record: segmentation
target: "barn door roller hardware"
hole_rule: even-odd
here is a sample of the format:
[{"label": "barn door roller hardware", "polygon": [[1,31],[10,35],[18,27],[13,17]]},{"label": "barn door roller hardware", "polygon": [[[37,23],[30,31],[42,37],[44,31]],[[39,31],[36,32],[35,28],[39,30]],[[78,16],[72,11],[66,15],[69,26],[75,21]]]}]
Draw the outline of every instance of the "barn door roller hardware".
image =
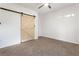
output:
[{"label": "barn door roller hardware", "polygon": [[0,9],[12,12],[20,14],[24,15],[22,14],[31,16],[36,17],[34,15],[30,15],[22,12],[15,11],[10,9],[5,9],[7,8],[0,7]]}]

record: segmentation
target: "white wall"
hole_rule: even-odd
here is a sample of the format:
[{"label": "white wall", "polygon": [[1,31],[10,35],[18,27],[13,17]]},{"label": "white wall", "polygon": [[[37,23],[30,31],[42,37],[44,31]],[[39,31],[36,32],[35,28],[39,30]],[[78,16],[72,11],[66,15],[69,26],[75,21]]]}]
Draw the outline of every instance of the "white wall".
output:
[{"label": "white wall", "polygon": [[[20,15],[20,14],[10,12],[2,10],[0,10],[0,22],[2,18],[3,19],[2,22],[4,21],[4,24],[0,25],[0,28],[3,30],[0,30],[0,48],[5,47],[16,44],[19,44],[21,40],[21,36],[20,32],[21,34],[20,28],[21,30],[20,26],[21,28],[20,24],[21,26],[20,20],[21,22]],[[26,14],[35,15],[36,16],[35,19],[35,39],[39,38],[38,37],[38,16],[37,12],[34,11],[20,6],[15,4],[0,4],[0,8],[1,7],[13,10],[26,13]],[[7,38],[6,40],[2,40],[6,38]],[[6,26],[6,22],[8,22],[7,24]],[[3,18],[3,16],[4,16],[4,17]],[[10,26],[9,27],[9,25],[10,25]],[[6,31],[7,31],[7,32],[6,33]],[[2,33],[2,34],[1,35],[1,33]],[[10,35],[12,36],[9,36]]]},{"label": "white wall", "polygon": [[[60,40],[70,42],[79,44],[79,4],[76,4],[71,6],[65,7],[62,9],[55,11],[53,11],[49,13],[42,15],[41,19],[40,17],[41,25],[40,24],[41,28],[41,29],[39,32],[40,37],[41,36],[44,36],[57,39]],[[41,32],[41,34],[40,36],[40,32]],[[41,31],[42,30],[42,33]]]},{"label": "white wall", "polygon": [[43,18],[41,14],[38,14],[38,26],[39,24],[38,31],[38,36],[42,36],[42,24]]},{"label": "white wall", "polygon": [[20,41],[20,22],[21,24],[20,20],[20,16],[22,15],[15,13],[3,10],[0,9],[0,23],[1,21],[0,28],[0,48],[12,45],[19,43],[20,43],[21,39]]}]

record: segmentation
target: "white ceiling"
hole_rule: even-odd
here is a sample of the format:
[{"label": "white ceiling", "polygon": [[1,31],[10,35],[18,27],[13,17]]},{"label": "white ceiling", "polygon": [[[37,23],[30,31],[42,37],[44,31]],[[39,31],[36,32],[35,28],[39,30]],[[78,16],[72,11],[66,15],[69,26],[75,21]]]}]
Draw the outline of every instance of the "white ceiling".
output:
[{"label": "white ceiling", "polygon": [[57,10],[70,5],[73,3],[51,3],[52,9],[50,9],[46,6],[43,7],[39,9],[37,8],[43,3],[18,3],[16,4],[26,8],[36,11],[39,13],[45,13],[53,10]]}]

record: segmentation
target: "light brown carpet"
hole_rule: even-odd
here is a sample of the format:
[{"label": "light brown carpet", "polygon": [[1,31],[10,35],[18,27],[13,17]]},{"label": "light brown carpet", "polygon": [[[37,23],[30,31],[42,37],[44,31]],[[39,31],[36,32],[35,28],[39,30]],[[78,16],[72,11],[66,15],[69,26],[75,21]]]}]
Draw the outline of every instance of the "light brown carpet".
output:
[{"label": "light brown carpet", "polygon": [[0,55],[3,56],[73,56],[71,55],[75,56],[79,56],[79,45],[65,42],[56,40],[54,39],[52,39],[44,37],[39,37],[39,39],[38,40],[34,40],[22,43],[22,44],[15,45],[10,47],[0,49]]}]

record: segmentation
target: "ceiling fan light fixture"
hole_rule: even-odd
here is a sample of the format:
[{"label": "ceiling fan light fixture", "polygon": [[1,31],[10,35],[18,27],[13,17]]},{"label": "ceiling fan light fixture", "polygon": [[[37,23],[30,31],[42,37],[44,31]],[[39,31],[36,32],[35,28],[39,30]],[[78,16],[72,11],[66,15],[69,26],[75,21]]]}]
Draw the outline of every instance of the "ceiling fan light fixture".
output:
[{"label": "ceiling fan light fixture", "polygon": [[46,3],[43,5],[47,6],[50,4]]},{"label": "ceiling fan light fixture", "polygon": [[38,9],[42,8],[44,6],[48,7],[50,10],[52,8],[50,4],[49,3],[46,3],[42,4],[42,5],[38,7]]}]

